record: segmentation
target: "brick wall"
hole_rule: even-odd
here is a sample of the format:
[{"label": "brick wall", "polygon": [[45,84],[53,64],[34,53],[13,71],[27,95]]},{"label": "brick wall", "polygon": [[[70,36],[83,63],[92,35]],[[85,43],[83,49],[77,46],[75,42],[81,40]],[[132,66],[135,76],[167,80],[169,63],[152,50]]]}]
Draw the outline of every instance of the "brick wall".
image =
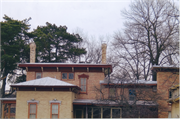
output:
[{"label": "brick wall", "polygon": [[169,105],[167,101],[169,98],[169,91],[168,89],[172,86],[178,83],[179,83],[179,74],[176,72],[172,73],[174,72],[157,72],[157,92],[160,96],[160,97],[158,101],[159,106],[158,109],[158,117],[161,118],[168,118],[168,112],[172,111],[171,110],[171,108],[170,103]]},{"label": "brick wall", "polygon": [[[98,88],[100,88],[100,80],[104,80],[104,73],[102,72],[77,72],[73,73],[75,74],[75,79],[73,80],[66,80],[64,79],[62,80],[61,73],[62,72],[42,72],[42,77],[50,77],[58,79],[69,83],[76,85],[80,87],[80,78],[79,80],[78,75],[80,75],[84,74],[89,76],[90,77],[86,80],[88,81],[87,84],[88,84],[87,89],[87,94],[82,94],[78,95],[78,97],[76,98],[83,99],[96,99],[98,95],[99,97],[99,92],[95,90],[95,85]],[[27,72],[27,78],[26,82],[27,81],[35,79],[35,72]]]},{"label": "brick wall", "polygon": [[[141,100],[152,101],[156,101],[157,92],[155,91],[153,91],[152,87],[148,87],[144,86],[146,87],[131,87],[133,88],[129,87],[126,87],[122,88],[118,87],[116,90],[116,95],[118,98],[116,99],[120,99],[120,96],[123,95],[126,100],[129,100],[129,89],[132,89],[130,90],[134,89],[136,92],[136,100]],[[103,91],[102,89],[104,96],[105,97],[103,98],[108,99],[109,93],[109,88],[107,88],[103,87]]]},{"label": "brick wall", "polygon": [[17,91],[16,104],[16,118],[28,118],[28,105],[27,101],[32,99],[33,98],[38,101],[39,101],[39,104],[37,106],[37,118],[50,118],[50,106],[51,106],[49,102],[50,101],[54,99],[57,99],[58,101],[62,101],[60,106],[59,115],[60,118],[73,118],[73,106],[72,102],[73,98],[73,93],[69,91],[61,91],[57,92],[51,91]]},{"label": "brick wall", "polygon": [[26,81],[34,80],[35,78],[35,72],[29,72],[28,70],[26,77]]}]

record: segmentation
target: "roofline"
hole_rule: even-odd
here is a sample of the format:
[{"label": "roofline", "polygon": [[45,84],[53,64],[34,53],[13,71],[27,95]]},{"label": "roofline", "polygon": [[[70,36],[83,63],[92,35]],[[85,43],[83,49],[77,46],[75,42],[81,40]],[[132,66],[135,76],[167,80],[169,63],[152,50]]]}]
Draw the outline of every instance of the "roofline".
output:
[{"label": "roofline", "polygon": [[15,98],[0,98],[0,100],[4,101],[2,100],[12,101],[13,99],[13,101],[17,99]]},{"label": "roofline", "polygon": [[[123,106],[123,104],[115,104],[105,103],[101,102],[103,103],[99,102],[90,102],[92,101],[88,102],[74,102],[73,100],[73,105],[100,105],[113,106]],[[148,106],[156,106],[159,104],[135,104],[139,106],[145,105]],[[128,104],[131,105],[133,104]],[[128,102],[129,102],[129,101],[128,100]],[[137,100],[137,102],[138,102],[138,101]]]},{"label": "roofline", "polygon": [[97,68],[110,68],[111,70],[109,71],[113,72],[112,65],[108,64],[77,64],[63,63],[20,63],[18,64],[17,65],[17,66],[22,68],[25,67],[23,68],[30,67],[85,67],[92,68],[90,67],[94,68],[92,67]]},{"label": "roofline", "polygon": [[152,66],[151,70],[158,72],[161,72],[165,70],[173,70],[175,72],[179,72],[179,67],[172,67],[168,66],[170,67],[166,66],[159,66],[153,65],[155,66]]},{"label": "roofline", "polygon": [[19,63],[18,66],[21,67],[28,67],[26,66],[31,67],[37,66],[35,67],[40,66],[55,67],[61,66],[66,67],[73,67],[71,66],[79,67],[83,67],[81,66],[86,67],[103,67],[101,66],[106,67],[112,67],[112,65],[108,64],[76,64],[62,63]]},{"label": "roofline", "polygon": [[[126,84],[121,84],[123,85],[143,85],[141,86],[145,85],[152,86],[157,86],[157,84],[142,84],[144,83],[140,84],[137,84],[133,83],[135,84],[130,83],[126,83]],[[118,84],[108,83],[110,84],[106,83],[101,83],[101,85],[121,85],[120,83]]]},{"label": "roofline", "polygon": [[49,86],[45,85],[40,86],[38,85],[10,85],[10,86],[15,88],[18,87],[42,87],[40,88],[44,87],[43,88],[45,87],[52,88],[50,87],[55,88],[76,88],[80,90],[81,90],[81,88],[77,86],[51,86],[47,85]]}]

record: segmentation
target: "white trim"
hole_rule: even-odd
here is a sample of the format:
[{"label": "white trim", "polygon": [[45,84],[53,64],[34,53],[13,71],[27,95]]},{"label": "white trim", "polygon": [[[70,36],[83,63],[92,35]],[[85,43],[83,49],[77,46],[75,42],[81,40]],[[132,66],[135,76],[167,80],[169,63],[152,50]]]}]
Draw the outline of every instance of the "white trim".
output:
[{"label": "white trim", "polygon": [[16,100],[16,98],[0,98],[0,100]]},{"label": "white trim", "polygon": [[54,103],[59,103],[61,106],[61,101],[59,101],[55,99],[54,99],[50,101],[49,100],[49,104]]},{"label": "white trim", "polygon": [[39,101],[35,100],[36,99],[30,99],[32,100],[28,100],[27,103],[27,104],[31,103],[35,103],[39,104]]}]

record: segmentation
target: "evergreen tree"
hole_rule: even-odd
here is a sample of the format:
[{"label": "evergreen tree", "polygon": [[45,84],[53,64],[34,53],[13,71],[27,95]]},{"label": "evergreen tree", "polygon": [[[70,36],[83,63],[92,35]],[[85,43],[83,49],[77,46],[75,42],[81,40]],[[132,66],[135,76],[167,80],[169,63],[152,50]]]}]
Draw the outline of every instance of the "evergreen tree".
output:
[{"label": "evergreen tree", "polygon": [[30,26],[28,23],[28,22],[30,19],[31,18],[20,21],[18,20],[14,20],[6,15],[2,18],[6,21],[2,21],[1,24],[1,77],[3,81],[1,93],[3,98],[5,95],[5,91],[6,79],[8,78],[5,78],[9,73],[11,77],[16,73],[14,70],[17,69],[17,63],[19,63],[29,61],[29,57],[27,51],[29,52],[29,45],[28,47],[29,38],[31,35],[31,34],[27,32],[29,30]]},{"label": "evergreen tree", "polygon": [[37,29],[34,30],[33,35],[35,36],[34,39],[37,49],[36,57],[39,58],[35,61],[42,62],[64,62],[68,60],[70,60],[75,63],[76,62],[77,62],[76,58],[81,56],[79,55],[86,54],[86,52],[84,48],[78,48],[78,44],[80,41],[81,43],[83,39],[77,34],[71,34],[67,32],[67,27],[65,26],[59,26],[59,27],[54,24],[51,24],[47,22],[46,25],[47,26],[38,26]]}]

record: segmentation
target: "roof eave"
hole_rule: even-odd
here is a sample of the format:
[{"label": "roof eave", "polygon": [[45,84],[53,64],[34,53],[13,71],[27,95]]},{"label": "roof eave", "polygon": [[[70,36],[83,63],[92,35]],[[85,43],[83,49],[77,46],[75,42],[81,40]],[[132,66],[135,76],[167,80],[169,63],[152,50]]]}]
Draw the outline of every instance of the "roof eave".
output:
[{"label": "roof eave", "polygon": [[121,83],[117,84],[109,83],[110,84],[106,83],[101,83],[101,85],[127,85],[125,86],[130,85],[139,85],[144,86],[142,85],[153,86],[157,86],[157,84],[119,84]]},{"label": "roof eave", "polygon": [[47,87],[52,88],[50,87],[55,88],[78,88],[76,89],[81,90],[81,88],[77,86],[55,86],[51,85],[51,86],[44,85],[38,86],[40,85],[12,85],[10,86],[15,88],[22,87],[37,87],[42,88]]}]

